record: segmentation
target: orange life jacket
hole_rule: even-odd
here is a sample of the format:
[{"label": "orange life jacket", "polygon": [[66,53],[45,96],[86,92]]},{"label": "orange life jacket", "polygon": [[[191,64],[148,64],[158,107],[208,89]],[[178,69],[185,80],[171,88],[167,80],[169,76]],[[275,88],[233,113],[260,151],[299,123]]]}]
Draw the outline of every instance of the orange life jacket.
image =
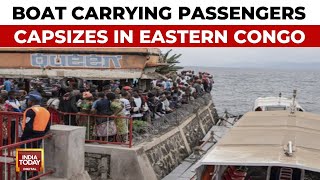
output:
[{"label": "orange life jacket", "polygon": [[33,130],[41,132],[41,131],[45,131],[46,128],[50,118],[50,114],[48,110],[42,107],[38,106],[34,106],[34,107],[29,108],[24,112],[23,116],[22,125],[22,129],[24,130],[26,123],[26,112],[31,109],[35,112],[35,115],[33,123]]}]

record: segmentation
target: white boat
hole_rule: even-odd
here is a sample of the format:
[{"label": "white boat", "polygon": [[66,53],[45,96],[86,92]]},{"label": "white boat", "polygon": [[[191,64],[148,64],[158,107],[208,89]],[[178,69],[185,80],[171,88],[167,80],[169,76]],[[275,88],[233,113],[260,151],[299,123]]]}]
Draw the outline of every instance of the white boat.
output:
[{"label": "white boat", "polygon": [[296,91],[294,91],[294,97],[292,98],[288,98],[282,97],[281,93],[280,92],[279,97],[261,97],[257,99],[256,100],[254,106],[253,111],[271,111],[288,110],[292,110],[292,108],[295,108],[296,111],[299,111],[304,112],[305,111],[296,100]]},{"label": "white boat", "polygon": [[261,180],[320,180],[320,115],[304,112],[295,111],[291,112],[285,111],[265,111],[261,112],[247,112],[212,149],[198,162],[197,173],[197,179],[206,180]]}]

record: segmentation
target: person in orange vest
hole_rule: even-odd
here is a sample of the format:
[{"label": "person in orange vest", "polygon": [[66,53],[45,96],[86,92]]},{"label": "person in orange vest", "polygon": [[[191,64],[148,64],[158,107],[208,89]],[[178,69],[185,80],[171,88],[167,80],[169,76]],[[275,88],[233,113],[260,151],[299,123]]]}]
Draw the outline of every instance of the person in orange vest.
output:
[{"label": "person in orange vest", "polygon": [[[32,93],[26,97],[27,99],[27,103],[30,108],[26,109],[26,110],[23,115],[22,123],[22,127],[23,133],[21,138],[21,142],[27,140],[44,136],[49,130],[50,128],[50,115],[49,111],[45,108],[41,107],[40,104],[42,99],[41,95]],[[41,144],[41,140],[30,143],[25,144],[27,145],[22,145],[21,148],[40,148]],[[21,179],[24,180],[28,178],[34,177],[38,175],[38,172],[22,172],[22,174]]]},{"label": "person in orange vest", "polygon": [[[42,98],[40,95],[36,94],[29,94],[28,99],[28,106],[31,108],[26,109],[26,110],[23,115],[22,126],[23,133],[21,139],[22,141],[40,137],[44,136],[49,130],[50,128],[50,115],[49,111],[45,108],[40,106],[40,101],[41,103]],[[32,148],[39,148],[41,144],[41,140],[37,143],[32,143]],[[27,144],[27,146],[31,146],[31,144]]]}]

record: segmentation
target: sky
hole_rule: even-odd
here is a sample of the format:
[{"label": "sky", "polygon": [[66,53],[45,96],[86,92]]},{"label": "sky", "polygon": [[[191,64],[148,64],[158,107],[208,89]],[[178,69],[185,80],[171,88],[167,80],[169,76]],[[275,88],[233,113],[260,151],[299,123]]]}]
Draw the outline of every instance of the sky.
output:
[{"label": "sky", "polygon": [[[274,68],[303,68],[320,69],[320,48],[173,48],[171,54],[178,53],[176,54],[182,53],[180,60],[182,66],[196,66],[219,67],[234,67],[263,68],[267,67]],[[163,48],[160,51],[165,52],[172,48]]]}]

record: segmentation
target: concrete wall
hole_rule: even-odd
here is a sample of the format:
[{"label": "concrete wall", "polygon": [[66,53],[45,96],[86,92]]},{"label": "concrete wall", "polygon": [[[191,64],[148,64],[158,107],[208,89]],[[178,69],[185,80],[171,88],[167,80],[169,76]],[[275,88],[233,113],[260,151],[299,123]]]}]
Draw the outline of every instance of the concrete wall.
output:
[{"label": "concrete wall", "polygon": [[111,158],[109,154],[90,153],[85,153],[85,158],[86,156],[85,163],[85,167],[89,167],[91,168],[87,168],[87,171],[90,175],[92,179],[106,179],[110,178],[110,158]]},{"label": "concrete wall", "polygon": [[[150,141],[141,143],[131,148],[122,147],[110,145],[102,145],[86,144],[85,147],[86,154],[85,158],[86,162],[86,169],[89,173],[92,179],[101,180],[107,176],[108,179],[135,180],[147,180],[160,179],[167,175],[176,167],[188,156],[193,152],[194,147],[199,145],[200,142],[213,125],[218,121],[218,116],[213,103],[209,94],[204,97],[196,100],[191,104],[187,105],[182,108],[183,113],[178,118],[175,114],[165,117],[168,118],[173,117],[172,121],[179,119],[179,124],[168,129],[168,131],[160,134],[162,135],[154,136]],[[105,168],[100,168],[105,166],[101,165],[102,163],[108,166]]]},{"label": "concrete wall", "polygon": [[[88,171],[90,176],[92,180],[105,180],[105,176],[107,176],[107,179],[120,180],[149,180],[156,179],[155,175],[147,157],[142,148],[129,148],[110,145],[102,145],[86,144],[85,148],[86,154],[86,165],[85,169]],[[103,162],[102,157],[100,161],[97,155],[101,155],[103,157],[107,157],[109,163]],[[104,163],[109,165],[105,168],[107,169],[99,168],[99,164],[103,164]],[[92,158],[92,154],[96,156],[95,158]],[[95,163],[92,161],[96,161]],[[96,171],[93,170],[96,169]]]},{"label": "concrete wall", "polygon": [[145,152],[151,165],[153,168],[154,172],[158,178],[163,177],[168,174],[176,167],[187,157],[188,157],[189,153],[186,147],[181,134],[179,130],[178,132],[177,132],[173,135]]},{"label": "concrete wall", "polygon": [[51,126],[50,132],[53,134],[52,138],[46,139],[44,143],[45,161],[45,168],[48,170],[52,170],[56,171],[50,176],[42,179],[54,179],[77,180],[89,180],[90,178],[84,167],[85,167],[84,147],[85,145],[85,128],[83,127],[71,126],[59,125]]}]

